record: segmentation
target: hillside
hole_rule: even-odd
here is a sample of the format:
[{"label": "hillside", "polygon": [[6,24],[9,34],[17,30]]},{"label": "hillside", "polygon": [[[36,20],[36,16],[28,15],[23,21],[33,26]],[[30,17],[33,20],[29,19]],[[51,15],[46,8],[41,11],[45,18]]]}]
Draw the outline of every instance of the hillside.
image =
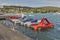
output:
[{"label": "hillside", "polygon": [[43,7],[33,7],[21,6],[3,6],[3,8],[0,8],[0,12],[11,13],[22,13],[20,12],[29,13],[46,13],[53,12],[54,13],[55,12],[59,12],[60,14],[60,7],[47,6]]}]

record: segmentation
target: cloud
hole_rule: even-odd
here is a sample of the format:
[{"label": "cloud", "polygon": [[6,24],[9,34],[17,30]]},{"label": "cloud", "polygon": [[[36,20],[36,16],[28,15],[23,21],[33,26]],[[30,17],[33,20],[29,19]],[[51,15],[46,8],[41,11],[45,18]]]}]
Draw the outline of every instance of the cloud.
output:
[{"label": "cloud", "polygon": [[7,5],[8,6],[12,5],[19,6],[28,6],[24,4],[14,4],[4,3],[0,3],[0,6]]},{"label": "cloud", "polygon": [[0,3],[0,8],[3,8],[3,5],[6,5],[6,3]]},{"label": "cloud", "polygon": [[48,2],[44,1],[40,1],[42,2],[37,2],[34,4],[35,3],[31,4],[27,3],[26,4],[22,3],[14,3],[16,4],[12,3],[0,3],[0,7],[3,7],[3,5],[11,6],[9,5],[16,6],[25,6],[36,7],[47,6],[55,6],[60,7],[60,1],[50,1]]},{"label": "cloud", "polygon": [[4,5],[9,6],[27,6],[29,5],[21,4],[13,4],[9,3],[11,4],[7,3],[0,3],[0,8],[3,8]]},{"label": "cloud", "polygon": [[2,3],[1,5],[8,5],[6,3]]}]

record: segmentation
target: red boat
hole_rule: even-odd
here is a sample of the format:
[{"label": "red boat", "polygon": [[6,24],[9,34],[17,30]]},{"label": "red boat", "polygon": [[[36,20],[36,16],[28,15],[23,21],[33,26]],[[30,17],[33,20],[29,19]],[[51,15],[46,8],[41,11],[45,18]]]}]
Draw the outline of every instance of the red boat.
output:
[{"label": "red boat", "polygon": [[10,19],[17,19],[21,17],[17,16],[8,16],[5,18]]},{"label": "red boat", "polygon": [[35,30],[41,29],[42,30],[50,28],[53,28],[55,26],[46,19],[48,18],[42,18],[39,23],[35,24],[31,24],[30,27],[31,28],[33,28]]}]

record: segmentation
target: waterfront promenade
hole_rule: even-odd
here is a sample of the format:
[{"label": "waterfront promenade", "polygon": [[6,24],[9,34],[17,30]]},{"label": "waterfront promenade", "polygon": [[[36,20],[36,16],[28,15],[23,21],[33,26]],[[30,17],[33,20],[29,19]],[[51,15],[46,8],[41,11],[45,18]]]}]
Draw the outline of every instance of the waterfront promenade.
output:
[{"label": "waterfront promenade", "polygon": [[12,29],[7,26],[1,23],[0,24],[0,40],[30,40],[32,39],[28,37],[21,33],[19,33],[16,31],[10,30]]}]

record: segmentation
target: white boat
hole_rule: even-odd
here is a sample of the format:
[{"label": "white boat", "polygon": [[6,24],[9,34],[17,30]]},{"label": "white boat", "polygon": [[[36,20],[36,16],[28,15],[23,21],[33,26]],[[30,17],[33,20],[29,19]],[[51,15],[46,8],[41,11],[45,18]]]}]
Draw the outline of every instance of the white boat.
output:
[{"label": "white boat", "polygon": [[11,19],[11,20],[15,25],[19,23],[20,25],[20,20],[16,19]]},{"label": "white boat", "polygon": [[28,15],[31,16],[35,16],[33,15]]}]

